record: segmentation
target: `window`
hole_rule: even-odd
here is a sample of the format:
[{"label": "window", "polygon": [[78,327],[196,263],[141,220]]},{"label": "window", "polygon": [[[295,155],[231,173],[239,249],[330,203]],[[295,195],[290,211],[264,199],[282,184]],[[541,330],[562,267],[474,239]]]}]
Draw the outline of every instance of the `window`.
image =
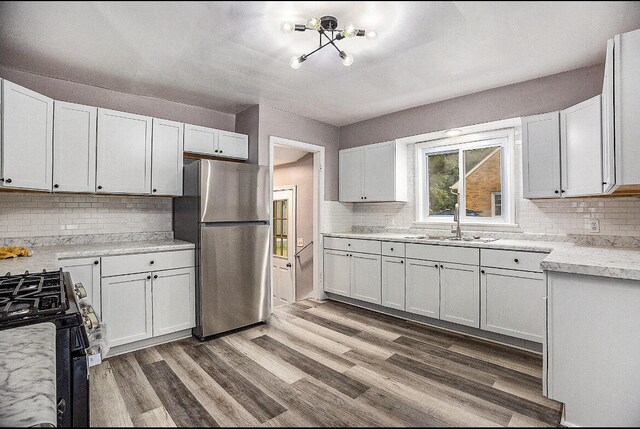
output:
[{"label": "window", "polygon": [[288,258],[288,214],[287,199],[281,200],[273,200],[273,246],[274,256]]},{"label": "window", "polygon": [[511,166],[510,157],[510,148],[513,137],[513,130],[494,131],[432,141],[418,144],[417,149],[421,157],[418,180],[421,185],[421,200],[418,221],[429,222],[453,222],[454,206],[459,201],[460,205],[461,223],[512,223],[512,211],[509,205],[513,199],[509,197]]}]

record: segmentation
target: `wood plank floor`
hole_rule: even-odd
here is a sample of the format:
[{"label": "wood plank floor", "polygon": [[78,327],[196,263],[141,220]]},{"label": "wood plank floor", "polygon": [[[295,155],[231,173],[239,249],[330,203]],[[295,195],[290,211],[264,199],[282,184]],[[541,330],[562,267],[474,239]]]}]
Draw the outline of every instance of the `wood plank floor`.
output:
[{"label": "wood plank floor", "polygon": [[91,426],[440,426],[559,426],[561,405],[542,396],[542,364],[540,356],[331,301],[303,301],[292,305],[277,307],[270,323],[204,342],[191,338],[107,359],[103,364],[91,369]]}]

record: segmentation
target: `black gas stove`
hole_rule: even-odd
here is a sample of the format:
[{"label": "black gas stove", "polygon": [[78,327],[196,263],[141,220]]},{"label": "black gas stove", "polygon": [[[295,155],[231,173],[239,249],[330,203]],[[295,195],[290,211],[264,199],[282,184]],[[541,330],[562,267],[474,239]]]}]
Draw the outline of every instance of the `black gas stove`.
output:
[{"label": "black gas stove", "polygon": [[84,321],[73,291],[73,285],[69,274],[61,271],[54,271],[13,275],[9,273],[0,277],[0,330],[37,323],[50,322],[56,324],[56,361],[58,416],[58,426],[63,427],[89,426],[89,400],[88,369],[86,349],[90,346],[85,328]]}]

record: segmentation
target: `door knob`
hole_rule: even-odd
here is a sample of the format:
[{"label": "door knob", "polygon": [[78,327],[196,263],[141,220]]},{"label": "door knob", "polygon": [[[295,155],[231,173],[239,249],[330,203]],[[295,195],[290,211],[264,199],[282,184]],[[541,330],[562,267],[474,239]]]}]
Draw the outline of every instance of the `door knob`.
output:
[{"label": "door knob", "polygon": [[291,263],[287,263],[286,266],[287,267],[289,268],[293,266],[292,265]]}]

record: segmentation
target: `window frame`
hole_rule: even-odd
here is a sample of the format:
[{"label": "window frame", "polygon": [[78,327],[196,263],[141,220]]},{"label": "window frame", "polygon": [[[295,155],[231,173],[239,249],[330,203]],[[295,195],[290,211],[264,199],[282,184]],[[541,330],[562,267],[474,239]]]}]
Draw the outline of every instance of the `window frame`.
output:
[{"label": "window frame", "polygon": [[[464,134],[459,136],[442,138],[416,143],[416,218],[415,225],[444,225],[453,224],[453,216],[429,216],[429,187],[427,169],[427,156],[432,155],[455,152],[459,153],[459,171],[461,175],[465,175],[463,151],[494,146],[501,146],[502,185],[501,189],[502,199],[502,216],[498,219],[491,217],[483,218],[466,216],[466,188],[464,177],[460,177],[461,224],[470,225],[495,226],[517,226],[516,219],[516,200],[514,182],[514,159],[515,131],[513,127]],[[496,140],[505,140],[497,145]]]}]

